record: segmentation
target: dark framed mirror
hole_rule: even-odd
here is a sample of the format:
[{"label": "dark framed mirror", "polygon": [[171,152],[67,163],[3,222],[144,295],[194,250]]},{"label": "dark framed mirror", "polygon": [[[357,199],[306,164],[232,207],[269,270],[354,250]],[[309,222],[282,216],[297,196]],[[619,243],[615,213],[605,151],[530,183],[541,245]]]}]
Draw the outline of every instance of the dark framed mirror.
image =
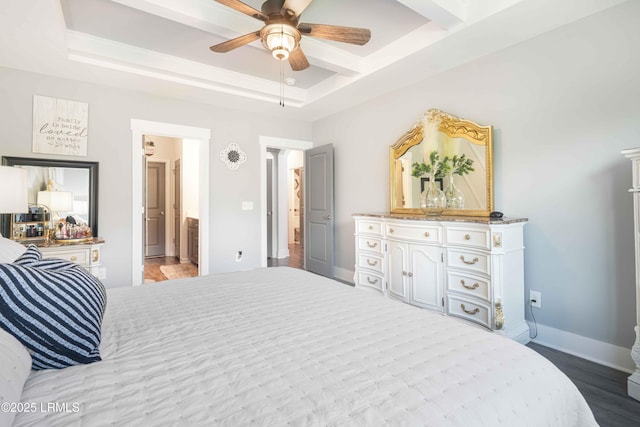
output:
[{"label": "dark framed mirror", "polygon": [[[79,217],[90,227],[94,236],[98,237],[98,186],[99,162],[74,161],[2,156],[2,165],[24,168],[28,170],[28,201],[30,205],[36,205],[38,192],[43,191],[52,186],[52,190],[69,192],[73,193],[73,210],[63,213]],[[11,214],[2,214],[0,218],[0,229],[3,236],[11,237]]]}]

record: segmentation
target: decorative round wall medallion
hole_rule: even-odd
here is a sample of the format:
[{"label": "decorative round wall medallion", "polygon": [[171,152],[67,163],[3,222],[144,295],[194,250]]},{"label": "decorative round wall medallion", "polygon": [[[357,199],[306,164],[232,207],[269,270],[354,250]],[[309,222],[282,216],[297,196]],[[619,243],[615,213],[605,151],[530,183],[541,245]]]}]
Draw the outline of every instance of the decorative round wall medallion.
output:
[{"label": "decorative round wall medallion", "polygon": [[229,169],[236,170],[240,165],[246,161],[247,157],[245,153],[241,151],[239,146],[234,143],[230,143],[227,148],[226,148],[220,152],[220,159],[226,163]]}]

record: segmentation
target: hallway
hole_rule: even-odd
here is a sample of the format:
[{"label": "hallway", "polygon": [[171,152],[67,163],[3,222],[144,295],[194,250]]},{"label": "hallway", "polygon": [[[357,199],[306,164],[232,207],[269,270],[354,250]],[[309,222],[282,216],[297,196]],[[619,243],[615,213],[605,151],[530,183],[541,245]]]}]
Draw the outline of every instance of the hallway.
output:
[{"label": "hallway", "polygon": [[268,267],[272,267],[289,266],[289,267],[303,269],[304,263],[304,253],[303,248],[299,243],[288,244],[290,257],[288,257],[279,259],[275,258],[268,258]]}]

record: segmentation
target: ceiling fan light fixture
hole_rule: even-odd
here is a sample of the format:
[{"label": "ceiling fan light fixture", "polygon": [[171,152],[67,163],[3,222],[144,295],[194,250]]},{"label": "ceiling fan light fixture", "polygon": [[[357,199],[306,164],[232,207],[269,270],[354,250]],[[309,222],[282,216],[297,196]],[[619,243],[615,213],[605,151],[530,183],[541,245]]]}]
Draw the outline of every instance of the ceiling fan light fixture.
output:
[{"label": "ceiling fan light fixture", "polygon": [[277,24],[271,24],[264,27],[261,32],[262,41],[265,48],[271,52],[274,57],[279,60],[284,60],[288,59],[290,53],[297,48],[301,37],[300,32],[294,27],[288,24],[279,23]]}]

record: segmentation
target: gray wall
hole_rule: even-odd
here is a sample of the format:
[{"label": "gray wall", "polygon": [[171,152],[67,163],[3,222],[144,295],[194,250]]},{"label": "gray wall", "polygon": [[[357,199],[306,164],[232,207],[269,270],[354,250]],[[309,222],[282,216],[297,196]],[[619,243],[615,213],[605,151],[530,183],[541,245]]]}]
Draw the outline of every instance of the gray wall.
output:
[{"label": "gray wall", "polygon": [[[131,254],[132,240],[131,209],[132,190],[131,127],[130,122],[132,118],[211,129],[210,165],[210,271],[219,272],[253,268],[260,265],[260,220],[259,135],[307,140],[311,138],[311,123],[299,122],[156,97],[140,93],[56,78],[4,68],[0,69],[0,155],[9,156],[64,158],[70,160],[98,161],[100,165],[99,190],[99,232],[106,240],[102,257],[107,270],[107,278],[104,282],[107,287],[129,286],[131,282]],[[81,101],[89,103],[89,123],[88,156],[75,158],[31,153],[32,105],[34,94]],[[219,158],[219,153],[231,142],[236,142],[247,155],[247,161],[237,170],[231,172]],[[241,211],[241,201],[254,201],[254,211]],[[242,263],[235,263],[235,251],[243,249]]]},{"label": "gray wall", "polygon": [[632,198],[627,192],[631,182],[631,163],[619,154],[622,149],[640,145],[640,57],[637,53],[637,42],[640,38],[640,1],[628,3],[447,72],[350,110],[313,123],[313,139],[316,144],[331,142],[335,145],[336,209],[336,259],[338,268],[354,270],[354,246],[352,212],[389,212],[388,148],[430,108],[436,108],[480,123],[494,125],[495,207],[507,215],[530,218],[525,230],[525,287],[542,292],[542,309],[535,312],[539,323],[604,342],[631,348],[635,323]]}]

